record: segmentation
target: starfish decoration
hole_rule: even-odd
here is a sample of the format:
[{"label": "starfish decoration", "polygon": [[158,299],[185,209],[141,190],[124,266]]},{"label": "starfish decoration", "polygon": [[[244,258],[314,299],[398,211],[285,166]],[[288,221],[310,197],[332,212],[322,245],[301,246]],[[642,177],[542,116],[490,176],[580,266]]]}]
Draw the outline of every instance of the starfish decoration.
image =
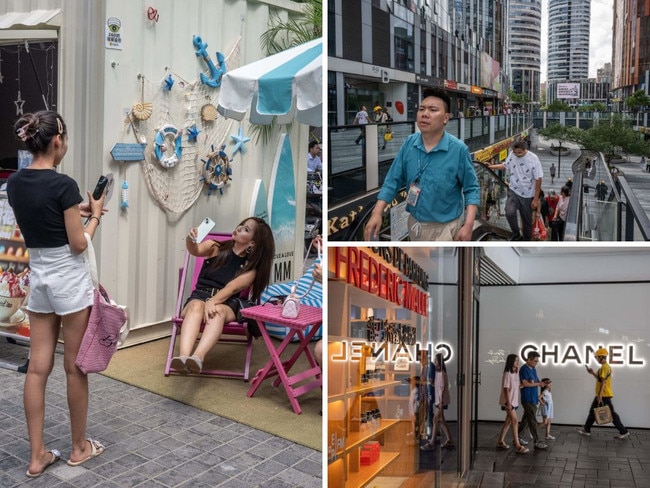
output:
[{"label": "starfish decoration", "polygon": [[187,128],[187,138],[188,142],[197,142],[197,138],[199,134],[201,131],[197,128],[196,124],[191,125],[193,126]]},{"label": "starfish decoration", "polygon": [[167,78],[164,79],[164,90],[169,91],[171,90],[175,80],[173,78],[171,74],[169,74]]},{"label": "starfish decoration", "polygon": [[23,115],[23,106],[25,102],[25,100],[21,99],[21,94],[19,90],[18,93],[17,100],[13,101],[16,106],[16,115]]},{"label": "starfish decoration", "polygon": [[246,150],[245,144],[252,140],[248,137],[244,136],[243,129],[240,127],[237,135],[233,135],[229,136],[235,141],[235,147],[232,154],[234,156],[239,150],[243,154],[245,154]]}]

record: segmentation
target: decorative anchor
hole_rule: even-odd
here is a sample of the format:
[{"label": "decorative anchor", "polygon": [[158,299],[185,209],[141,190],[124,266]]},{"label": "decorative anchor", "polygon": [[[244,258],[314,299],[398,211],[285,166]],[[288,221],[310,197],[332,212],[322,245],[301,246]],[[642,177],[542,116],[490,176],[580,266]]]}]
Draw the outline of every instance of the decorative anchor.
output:
[{"label": "decorative anchor", "polygon": [[195,35],[193,38],[193,44],[196,49],[195,55],[203,58],[207,65],[210,72],[210,77],[201,72],[200,76],[201,82],[212,87],[220,87],[222,78],[226,71],[225,56],[220,52],[216,52],[217,61],[219,65],[218,69],[211,59],[207,51],[208,44],[202,42],[201,36]]}]

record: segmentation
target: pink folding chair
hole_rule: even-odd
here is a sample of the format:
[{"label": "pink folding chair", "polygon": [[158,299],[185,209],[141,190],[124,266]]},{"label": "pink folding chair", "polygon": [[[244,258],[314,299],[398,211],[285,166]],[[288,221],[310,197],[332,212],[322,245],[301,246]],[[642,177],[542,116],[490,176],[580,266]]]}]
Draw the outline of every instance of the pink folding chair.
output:
[{"label": "pink folding chair", "polygon": [[[165,377],[171,374],[180,374],[180,372],[171,367],[171,361],[174,355],[176,340],[180,333],[183,321],[181,314],[186,297],[195,287],[204,259],[200,257],[194,257],[186,250],[183,267],[179,268],[179,279],[178,292],[175,313],[171,320],[172,327],[169,350],[164,372]],[[252,354],[252,345],[253,337],[246,322],[231,322],[224,325],[223,332],[219,342],[221,342],[246,345],[246,356],[243,370],[203,369],[199,375],[238,378],[242,378],[247,383],[249,379],[250,365]],[[231,234],[210,234],[205,238],[217,241],[224,241],[232,238]],[[194,264],[189,287],[186,282],[190,264],[193,258]],[[201,324],[201,331],[203,331],[204,324]],[[248,295],[248,290],[242,293]]]}]

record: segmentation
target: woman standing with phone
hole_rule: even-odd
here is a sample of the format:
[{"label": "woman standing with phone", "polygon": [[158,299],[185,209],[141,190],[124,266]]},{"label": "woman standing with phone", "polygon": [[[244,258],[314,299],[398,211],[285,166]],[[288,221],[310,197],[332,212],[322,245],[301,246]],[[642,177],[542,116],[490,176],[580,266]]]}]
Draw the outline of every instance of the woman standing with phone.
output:
[{"label": "woman standing with phone", "polygon": [[[83,200],[76,182],[66,175],[55,171],[68,150],[68,136],[66,126],[61,116],[52,110],[23,115],[15,124],[15,133],[33,155],[31,165],[9,176],[7,187],[8,198],[29,250],[31,275],[30,295],[26,307],[30,323],[30,359],[24,385],[24,405],[30,445],[30,461],[26,476],[33,478],[41,476],[46,469],[60,459],[61,453],[55,449],[46,449],[44,437],[46,384],[54,364],[54,353],[61,330],[64,338],[64,363],[72,445],[68,465],[76,466],[102,453],[105,447],[97,441],[86,437],[88,402],[88,378],[74,363],[86,328],[93,300],[93,285],[84,251],[88,248],[84,232],[93,237],[100,223],[103,211],[104,195],[94,200],[89,192],[89,205],[79,207]],[[81,217],[89,217],[87,226],[82,225]]]}]

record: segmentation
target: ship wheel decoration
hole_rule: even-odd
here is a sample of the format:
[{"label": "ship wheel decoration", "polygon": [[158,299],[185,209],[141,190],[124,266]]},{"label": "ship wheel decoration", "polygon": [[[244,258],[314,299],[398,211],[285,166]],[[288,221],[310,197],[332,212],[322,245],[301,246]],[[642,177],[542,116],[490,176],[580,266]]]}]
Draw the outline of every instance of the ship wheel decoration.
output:
[{"label": "ship wheel decoration", "polygon": [[218,190],[223,195],[223,189],[232,179],[232,170],[227,155],[224,150],[226,146],[222,145],[219,150],[215,151],[214,146],[211,147],[212,152],[207,155],[207,159],[201,159],[203,166],[203,175],[199,180],[204,182],[208,188],[208,195],[211,195],[212,191]]}]

